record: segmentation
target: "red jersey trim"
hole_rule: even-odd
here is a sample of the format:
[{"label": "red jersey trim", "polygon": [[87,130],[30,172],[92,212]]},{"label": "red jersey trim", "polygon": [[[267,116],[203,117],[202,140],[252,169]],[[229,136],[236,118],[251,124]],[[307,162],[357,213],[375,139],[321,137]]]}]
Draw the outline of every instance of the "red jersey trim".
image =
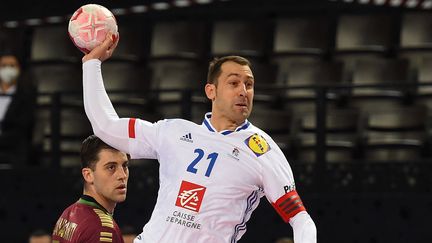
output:
[{"label": "red jersey trim", "polygon": [[129,121],[128,132],[129,130],[129,138],[135,138],[135,125],[136,119],[134,118],[130,118]]},{"label": "red jersey trim", "polygon": [[271,204],[287,224],[291,217],[293,217],[298,213],[302,211],[306,211],[306,210],[299,196],[295,190],[289,192],[281,197],[274,203]]}]

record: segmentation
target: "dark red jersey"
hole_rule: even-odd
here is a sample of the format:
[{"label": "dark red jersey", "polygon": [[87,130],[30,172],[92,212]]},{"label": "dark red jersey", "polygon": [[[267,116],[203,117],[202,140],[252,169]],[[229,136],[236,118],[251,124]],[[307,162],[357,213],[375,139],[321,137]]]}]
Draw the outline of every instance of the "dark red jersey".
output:
[{"label": "dark red jersey", "polygon": [[55,226],[52,237],[53,243],[96,243],[103,242],[124,243],[120,229],[114,220],[111,214],[107,212],[104,208],[91,197],[84,194],[78,201],[70,206],[62,213]]}]

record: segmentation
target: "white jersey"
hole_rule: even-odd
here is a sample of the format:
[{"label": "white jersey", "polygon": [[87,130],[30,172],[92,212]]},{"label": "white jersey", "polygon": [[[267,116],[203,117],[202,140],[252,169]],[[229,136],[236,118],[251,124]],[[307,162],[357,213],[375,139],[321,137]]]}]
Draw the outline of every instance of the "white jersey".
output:
[{"label": "white jersey", "polygon": [[95,134],[107,143],[115,148],[130,154],[134,158],[146,158],[157,159],[160,164],[160,187],[155,208],[149,221],[144,227],[143,232],[135,239],[134,243],[230,243],[237,242],[246,231],[246,223],[249,219],[253,210],[257,207],[261,197],[265,195],[282,218],[293,227],[295,243],[316,243],[316,226],[305,209],[295,189],[294,181],[291,169],[285,157],[274,141],[264,132],[246,121],[234,131],[216,131],[210,122],[211,113],[207,113],[202,125],[179,119],[164,120],[154,123],[132,118],[119,118],[105,90],[101,72],[101,61],[93,59],[83,63],[83,83],[84,107]]},{"label": "white jersey", "polygon": [[178,119],[163,120],[153,124],[139,120],[131,123],[130,131],[135,139],[130,144],[130,151],[132,158],[145,158],[158,159],[160,166],[160,187],[155,208],[150,220],[145,226],[142,233],[135,242],[151,243],[160,242],[181,242],[216,243],[237,242],[246,231],[246,223],[249,219],[253,210],[257,207],[261,197],[265,194],[269,201],[273,203],[288,191],[294,190],[294,181],[291,169],[285,157],[274,141],[265,133],[247,121],[233,132],[229,131],[216,132],[209,121],[210,113],[206,115],[202,126],[186,120]]}]

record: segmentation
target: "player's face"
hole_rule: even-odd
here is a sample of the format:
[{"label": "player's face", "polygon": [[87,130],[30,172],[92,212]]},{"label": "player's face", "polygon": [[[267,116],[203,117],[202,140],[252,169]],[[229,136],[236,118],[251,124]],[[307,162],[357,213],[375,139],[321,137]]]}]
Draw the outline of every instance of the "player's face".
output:
[{"label": "player's face", "polygon": [[98,198],[95,199],[104,206],[105,202],[108,205],[115,205],[116,203],[124,201],[126,198],[127,187],[127,183],[129,175],[128,164],[128,159],[126,154],[122,152],[115,150],[107,149],[103,149],[99,154],[99,160],[96,164],[95,169],[93,172],[93,185]]},{"label": "player's face", "polygon": [[222,64],[221,69],[221,73],[218,79],[213,100],[213,113],[218,113],[218,115],[222,116],[229,120],[239,124],[243,123],[249,116],[252,110],[254,91],[254,78],[250,67],[246,65],[241,65],[231,61],[229,61]]}]

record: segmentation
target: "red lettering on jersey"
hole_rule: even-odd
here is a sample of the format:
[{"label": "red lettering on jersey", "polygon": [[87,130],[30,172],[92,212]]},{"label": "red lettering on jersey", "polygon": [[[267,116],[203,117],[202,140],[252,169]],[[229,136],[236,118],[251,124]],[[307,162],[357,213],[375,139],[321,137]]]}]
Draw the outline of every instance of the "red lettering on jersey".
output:
[{"label": "red lettering on jersey", "polygon": [[272,203],[273,206],[286,223],[290,220],[289,219],[293,217],[298,213],[302,211],[306,211],[306,210],[299,196],[295,190],[289,192],[281,197],[274,203]]},{"label": "red lettering on jersey", "polygon": [[200,207],[206,190],[206,187],[201,186],[196,184],[185,181],[182,181],[177,199],[175,205],[192,211],[199,212]]},{"label": "red lettering on jersey", "polygon": [[134,118],[130,118],[129,121],[128,132],[129,130],[129,138],[135,138],[135,125],[136,119]]}]

